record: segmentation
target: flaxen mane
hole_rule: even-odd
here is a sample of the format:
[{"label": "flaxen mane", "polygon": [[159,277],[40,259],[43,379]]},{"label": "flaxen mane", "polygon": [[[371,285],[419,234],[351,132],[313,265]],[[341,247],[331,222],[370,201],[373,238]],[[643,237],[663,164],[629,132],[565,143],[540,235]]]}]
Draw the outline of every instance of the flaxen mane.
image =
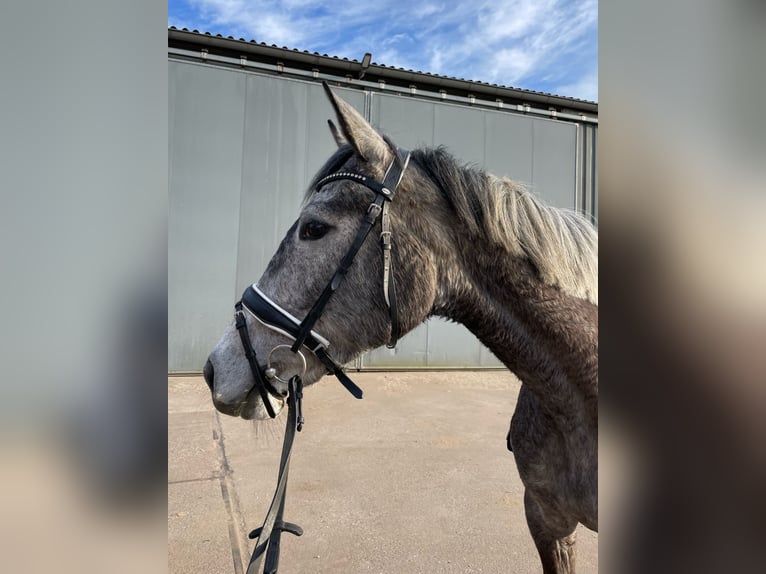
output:
[{"label": "flaxen mane", "polygon": [[598,304],[597,259],[597,234],[590,222],[576,212],[546,205],[521,185],[506,178],[499,178],[474,167],[460,165],[443,147],[415,150],[411,159],[436,185],[467,231],[482,239],[503,247],[513,256],[525,255],[539,271],[543,281],[573,295]]}]

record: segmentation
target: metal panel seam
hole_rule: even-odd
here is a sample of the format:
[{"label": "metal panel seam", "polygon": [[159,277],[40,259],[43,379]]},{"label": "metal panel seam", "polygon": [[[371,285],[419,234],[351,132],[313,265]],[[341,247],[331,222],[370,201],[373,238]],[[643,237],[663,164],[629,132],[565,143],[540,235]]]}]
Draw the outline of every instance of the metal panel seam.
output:
[{"label": "metal panel seam", "polygon": [[596,216],[598,196],[597,189],[598,181],[597,158],[597,130],[594,126],[592,130],[591,139],[592,142],[590,148],[592,182],[591,193],[591,220],[597,227],[597,214]]},{"label": "metal panel seam", "polygon": [[248,76],[243,74],[244,82],[243,110],[242,121],[242,141],[240,167],[239,211],[237,221],[237,243],[236,256],[234,270],[233,300],[237,300],[238,296],[237,289],[237,285],[239,277],[240,262],[242,218],[243,218],[242,206],[244,190],[244,178],[247,131],[248,83],[249,85]]},{"label": "metal panel seam", "polygon": [[584,208],[584,198],[582,174],[583,169],[582,162],[582,155],[583,145],[582,140],[583,134],[583,130],[580,124],[577,124],[576,129],[575,167],[575,206],[577,211],[582,212]]}]

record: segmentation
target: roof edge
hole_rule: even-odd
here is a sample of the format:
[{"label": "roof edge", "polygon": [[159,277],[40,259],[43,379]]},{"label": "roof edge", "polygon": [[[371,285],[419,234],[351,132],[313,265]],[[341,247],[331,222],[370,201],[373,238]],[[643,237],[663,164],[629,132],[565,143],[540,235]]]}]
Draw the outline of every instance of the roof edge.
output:
[{"label": "roof edge", "polygon": [[373,62],[366,67],[358,60],[345,58],[262,43],[196,31],[171,27],[168,30],[168,47],[196,50],[206,49],[215,54],[234,56],[245,55],[254,60],[275,64],[279,62],[294,67],[310,70],[315,68],[326,73],[357,77],[364,71],[366,80],[380,81],[404,87],[415,85],[418,89],[447,90],[453,94],[466,97],[472,95],[477,98],[494,100],[501,99],[510,104],[522,104],[526,103],[555,108],[561,111],[570,110],[598,115],[598,103],[575,98],[451,77],[387,66]]}]

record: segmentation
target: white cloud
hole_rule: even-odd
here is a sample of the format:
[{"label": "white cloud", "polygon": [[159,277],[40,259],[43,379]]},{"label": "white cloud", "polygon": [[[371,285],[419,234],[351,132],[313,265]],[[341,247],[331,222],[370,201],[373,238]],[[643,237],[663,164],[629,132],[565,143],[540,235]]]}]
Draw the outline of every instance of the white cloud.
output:
[{"label": "white cloud", "polygon": [[416,19],[432,16],[439,13],[445,9],[444,5],[435,3],[426,3],[428,4],[423,4],[414,8],[413,15]]},{"label": "white cloud", "polygon": [[527,50],[516,48],[499,50],[492,56],[491,65],[487,70],[490,80],[494,82],[501,78],[510,84],[514,84],[527,75],[536,63],[537,59],[536,55]]},{"label": "white cloud", "polygon": [[512,39],[522,39],[536,32],[544,21],[555,11],[556,0],[517,0],[492,4],[480,12],[478,20],[478,30],[488,42],[495,43]]}]

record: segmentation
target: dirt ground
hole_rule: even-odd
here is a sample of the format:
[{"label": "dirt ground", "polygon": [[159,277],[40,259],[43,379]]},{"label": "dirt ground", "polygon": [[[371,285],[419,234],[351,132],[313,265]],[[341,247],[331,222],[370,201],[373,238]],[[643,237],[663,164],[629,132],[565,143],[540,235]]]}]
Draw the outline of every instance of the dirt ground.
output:
[{"label": "dirt ground", "polygon": [[[285,519],[303,526],[303,537],[283,534],[280,573],[538,573],[542,570],[524,519],[521,483],[505,439],[519,388],[517,379],[505,371],[479,372],[350,373],[365,391],[365,398],[357,401],[330,376],[305,391],[304,405],[305,426],[296,437],[290,470]],[[175,573],[243,573],[253,546],[246,534],[261,524],[274,492],[286,412],[274,421],[249,422],[216,413],[202,377],[169,377],[168,424],[168,571]],[[578,530],[577,555],[578,573],[595,573],[598,568],[598,535],[581,526]]]}]

